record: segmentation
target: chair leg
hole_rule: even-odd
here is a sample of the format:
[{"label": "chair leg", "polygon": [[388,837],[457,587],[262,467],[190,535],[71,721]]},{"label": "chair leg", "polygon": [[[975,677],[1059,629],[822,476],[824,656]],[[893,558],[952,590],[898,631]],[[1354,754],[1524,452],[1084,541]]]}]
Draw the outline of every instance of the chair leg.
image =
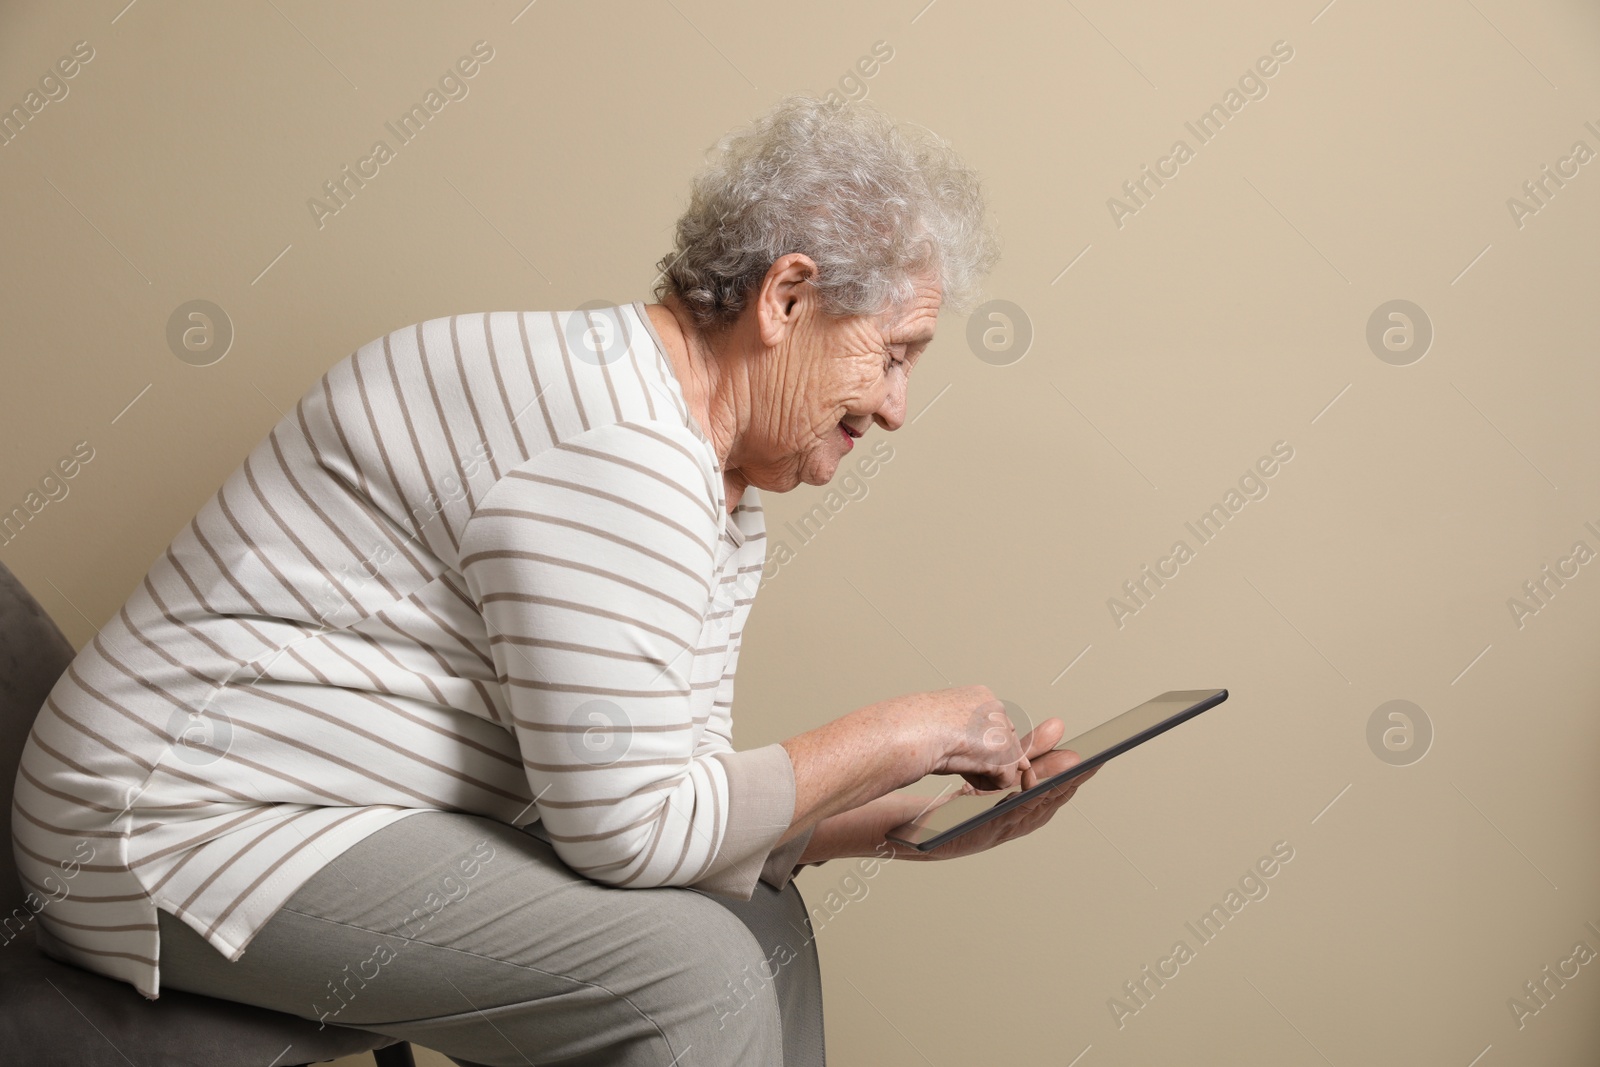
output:
[{"label": "chair leg", "polygon": [[373,1055],[377,1067],[416,1067],[410,1044],[402,1041],[385,1048],[374,1050]]}]

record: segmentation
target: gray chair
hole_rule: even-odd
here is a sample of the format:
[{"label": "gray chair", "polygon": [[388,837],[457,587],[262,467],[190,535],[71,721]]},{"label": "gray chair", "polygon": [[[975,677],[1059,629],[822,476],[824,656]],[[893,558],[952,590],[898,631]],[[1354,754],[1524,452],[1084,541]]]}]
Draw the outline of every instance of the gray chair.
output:
[{"label": "gray chair", "polygon": [[[333,1025],[320,1030],[315,1022],[251,1006],[170,990],[149,1002],[131,986],[51,959],[37,949],[30,924],[0,947],[0,1056],[6,1063],[42,1067],[278,1067],[322,1061],[372,1051],[378,1067],[415,1067],[409,1045],[379,1034]],[[0,919],[12,917],[8,933],[30,915],[15,866],[11,842],[12,795],[23,743],[50,689],[74,657],[74,650],[47,614],[4,565],[0,563]]]}]

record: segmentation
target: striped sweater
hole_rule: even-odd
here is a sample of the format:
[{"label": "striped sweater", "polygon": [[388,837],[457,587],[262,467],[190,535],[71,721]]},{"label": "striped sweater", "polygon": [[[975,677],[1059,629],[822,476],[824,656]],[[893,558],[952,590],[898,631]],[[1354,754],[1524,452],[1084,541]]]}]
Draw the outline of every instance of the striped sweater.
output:
[{"label": "striped sweater", "polygon": [[781,745],[735,751],[730,710],[740,637],[763,567],[766,532],[756,489],[729,514],[718,459],[692,415],[642,302],[590,311],[469,314],[419,323],[366,344],[322,376],[161,554],[125,605],[78,654],[43,706],[22,757],[13,818],[17,862],[50,951],[158,995],[157,908],[179,916],[231,960],[307,878],[365,836],[418,810],[459,810],[538,829],[569,867],[593,880],[621,887],[690,886],[747,899],[758,877],[786,881],[805,840],[774,847],[793,817],[794,772]]}]

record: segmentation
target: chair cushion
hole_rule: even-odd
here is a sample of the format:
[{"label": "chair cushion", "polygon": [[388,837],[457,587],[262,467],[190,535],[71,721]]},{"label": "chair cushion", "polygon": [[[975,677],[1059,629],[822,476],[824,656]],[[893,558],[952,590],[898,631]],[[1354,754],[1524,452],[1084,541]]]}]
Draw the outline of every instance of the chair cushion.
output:
[{"label": "chair cushion", "polygon": [[281,1013],[174,990],[164,991],[158,1001],[148,1001],[128,985],[51,959],[39,953],[31,936],[23,936],[0,948],[0,1048],[5,1062],[40,1067],[187,1067],[259,1067],[303,1064],[354,1055],[394,1043],[391,1037],[333,1025],[319,1029],[317,1023]]},{"label": "chair cushion", "polygon": [[0,563],[0,832],[0,913],[9,914],[23,903],[24,893],[16,873],[10,831],[13,789],[24,742],[49,692],[74,657],[74,650],[51,618],[8,569]]}]

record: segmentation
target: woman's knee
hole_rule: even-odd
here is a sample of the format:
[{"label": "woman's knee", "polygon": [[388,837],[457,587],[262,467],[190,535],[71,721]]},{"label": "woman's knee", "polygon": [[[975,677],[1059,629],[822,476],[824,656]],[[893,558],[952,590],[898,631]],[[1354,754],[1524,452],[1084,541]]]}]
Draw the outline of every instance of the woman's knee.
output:
[{"label": "woman's knee", "polygon": [[775,982],[782,960],[770,957],[755,933],[737,915],[712,898],[698,894],[673,894],[673,905],[660,916],[664,928],[643,936],[648,952],[657,957],[657,967],[672,975],[657,993],[673,1002],[654,1006],[667,1017],[709,1028],[720,1042],[750,1046],[768,1045],[779,1032],[779,1002]]}]

